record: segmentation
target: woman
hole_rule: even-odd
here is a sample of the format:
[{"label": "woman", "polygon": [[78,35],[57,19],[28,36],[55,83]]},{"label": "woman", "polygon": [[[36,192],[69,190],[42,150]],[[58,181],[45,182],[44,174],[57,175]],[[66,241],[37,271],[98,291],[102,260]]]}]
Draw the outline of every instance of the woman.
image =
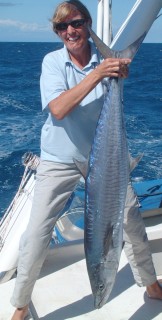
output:
[{"label": "woman", "polygon": [[[74,158],[80,161],[84,161],[88,157],[93,139],[97,121],[103,104],[103,99],[105,87],[104,82],[104,77],[122,77],[124,78],[128,76],[128,65],[132,62],[128,59],[107,59],[102,61],[99,53],[93,44],[89,42],[89,35],[87,26],[92,24],[92,20],[87,8],[79,1],[74,0],[61,3],[57,8],[53,17],[53,28],[64,44],[64,48],[46,55],[42,63],[41,86],[42,107],[48,114],[48,118],[42,129],[41,138],[41,162],[37,171],[35,191],[34,198],[30,220],[26,231],[21,239],[18,272],[14,292],[10,302],[17,308],[11,320],[22,320],[26,317],[31,296],[34,285],[46,256],[49,243],[51,239],[53,228],[58,218],[60,213],[80,178],[80,173],[73,161]],[[145,252],[139,262],[140,266],[138,272],[138,264],[134,267],[136,280],[139,285],[146,285],[148,293],[153,297],[162,299],[162,292],[156,278],[147,241],[143,241],[145,230],[141,218],[136,218],[137,222],[142,226],[141,229],[142,238],[137,241],[139,243],[143,242],[143,252]],[[129,233],[133,227],[127,221],[130,212],[129,207],[134,206],[133,212],[137,215],[138,210],[137,203],[130,186],[129,189],[125,219],[125,228],[130,258],[132,252],[135,254],[131,248],[131,237]],[[146,262],[149,271],[140,271],[143,267],[141,260],[143,265]],[[138,238],[138,235],[133,235],[133,239]],[[135,259],[132,260],[132,266]],[[142,274],[141,278],[138,274]]]}]

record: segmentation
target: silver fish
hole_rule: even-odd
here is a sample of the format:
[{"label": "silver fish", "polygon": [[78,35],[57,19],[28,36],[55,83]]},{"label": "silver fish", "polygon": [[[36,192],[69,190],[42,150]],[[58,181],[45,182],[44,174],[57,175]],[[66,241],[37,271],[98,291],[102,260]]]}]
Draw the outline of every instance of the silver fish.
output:
[{"label": "silver fish", "polygon": [[[115,281],[122,249],[123,237],[123,221],[125,201],[130,170],[128,150],[125,125],[123,110],[123,79],[110,78],[108,82],[109,86],[105,96],[104,103],[97,126],[95,136],[90,155],[88,173],[85,182],[85,238],[84,243],[87,268],[94,299],[94,304],[95,308],[100,308],[107,302]],[[126,50],[119,52],[110,50],[97,36],[89,27],[90,35],[98,49],[104,58],[111,57],[116,57],[133,58],[145,36],[145,34]]]}]

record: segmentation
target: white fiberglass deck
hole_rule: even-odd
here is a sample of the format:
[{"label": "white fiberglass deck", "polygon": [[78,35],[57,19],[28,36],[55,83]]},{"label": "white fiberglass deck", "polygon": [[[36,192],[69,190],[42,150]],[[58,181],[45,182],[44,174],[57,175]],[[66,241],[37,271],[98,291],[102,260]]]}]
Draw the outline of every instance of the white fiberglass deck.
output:
[{"label": "white fiberglass deck", "polygon": [[[122,255],[119,270],[114,288],[111,295],[108,303],[100,310],[94,310],[93,305],[93,299],[87,274],[82,244],[77,244],[74,246],[64,246],[60,249],[50,251],[41,273],[40,277],[36,284],[32,298],[32,302],[30,306],[33,317],[28,317],[28,319],[57,320],[65,320],[69,319],[78,320],[126,320],[162,320],[162,301],[152,300],[147,297],[145,292],[145,288],[139,288],[134,282],[129,265],[123,251]],[[9,300],[14,286],[15,278],[5,283],[0,285],[0,320],[10,320],[14,309],[10,304]]]}]

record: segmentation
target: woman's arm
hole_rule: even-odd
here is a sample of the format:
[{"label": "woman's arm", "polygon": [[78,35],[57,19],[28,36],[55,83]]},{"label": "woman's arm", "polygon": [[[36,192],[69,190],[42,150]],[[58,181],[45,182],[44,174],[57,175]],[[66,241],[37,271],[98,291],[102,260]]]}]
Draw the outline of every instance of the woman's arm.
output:
[{"label": "woman's arm", "polygon": [[74,87],[62,93],[56,98],[52,100],[49,104],[49,109],[56,119],[61,120],[73,110],[84,98],[90,91],[94,89],[101,80],[106,77],[122,77],[124,78],[128,76],[128,65],[132,61],[129,59],[123,59],[107,58],[99,65],[78,84]]}]

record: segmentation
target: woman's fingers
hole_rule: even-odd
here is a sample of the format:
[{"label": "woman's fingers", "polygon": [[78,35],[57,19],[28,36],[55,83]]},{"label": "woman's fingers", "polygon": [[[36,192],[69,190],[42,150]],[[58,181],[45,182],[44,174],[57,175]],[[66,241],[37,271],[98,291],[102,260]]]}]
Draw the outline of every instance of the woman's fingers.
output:
[{"label": "woman's fingers", "polygon": [[124,78],[128,77],[129,71],[128,66],[131,62],[131,60],[129,59],[108,58],[107,58],[97,67],[96,72],[98,72],[100,74],[100,78],[109,77],[115,77]]},{"label": "woman's fingers", "polygon": [[129,73],[128,66],[131,62],[131,60],[129,59],[120,59],[112,58],[108,58],[107,61],[108,70],[110,78],[111,77],[121,77],[125,78],[127,77]]}]

